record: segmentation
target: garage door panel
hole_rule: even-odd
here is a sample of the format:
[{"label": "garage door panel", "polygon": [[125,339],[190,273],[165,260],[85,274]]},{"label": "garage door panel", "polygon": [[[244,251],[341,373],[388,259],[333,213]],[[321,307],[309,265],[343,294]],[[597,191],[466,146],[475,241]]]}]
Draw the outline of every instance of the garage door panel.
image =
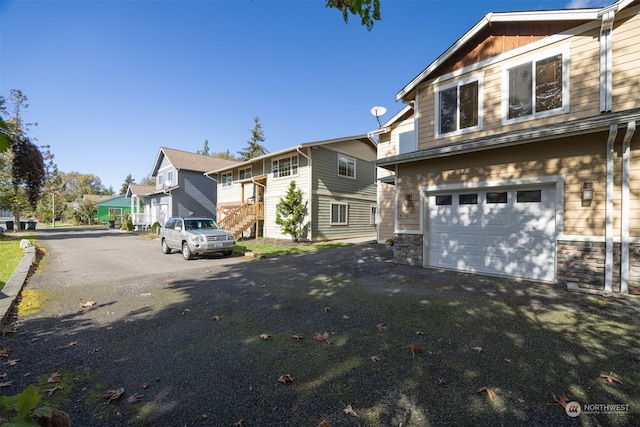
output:
[{"label": "garage door panel", "polygon": [[[537,189],[530,187],[523,189],[514,187],[502,189],[491,194],[478,190],[477,204],[458,205],[459,194],[469,194],[468,190],[451,193],[451,206],[435,206],[435,196],[429,196],[429,206],[427,264],[466,271],[474,271],[549,281],[553,281],[555,277],[555,237],[556,233],[555,214],[555,185]],[[518,201],[518,191],[523,197]]]}]

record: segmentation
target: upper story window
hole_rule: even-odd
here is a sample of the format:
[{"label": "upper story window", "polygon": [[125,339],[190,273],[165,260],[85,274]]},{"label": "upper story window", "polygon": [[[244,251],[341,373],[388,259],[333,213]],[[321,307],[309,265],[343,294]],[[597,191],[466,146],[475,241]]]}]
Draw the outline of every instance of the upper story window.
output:
[{"label": "upper story window", "polygon": [[436,89],[436,94],[435,98],[436,106],[436,136],[446,136],[474,131],[482,128],[482,75],[473,75],[455,82],[441,86]]},{"label": "upper story window", "polygon": [[514,122],[562,113],[569,111],[569,95],[568,48],[564,51],[540,56],[523,63],[510,65],[503,71],[503,119],[505,123]]},{"label": "upper story window", "polygon": [[233,179],[232,172],[228,172],[226,173],[222,173],[221,175],[221,179],[222,187],[228,187],[232,186],[233,182]]},{"label": "upper story window", "polygon": [[410,130],[412,131],[402,132],[398,134],[398,154],[401,154],[416,151],[417,148],[416,145],[415,130]]},{"label": "upper story window", "polygon": [[157,178],[157,182],[158,186],[162,187],[164,185],[165,177],[163,173],[159,174],[158,174]]},{"label": "upper story window", "polygon": [[248,179],[252,177],[252,168],[250,167],[248,168],[240,169],[239,172],[239,180],[241,180]]},{"label": "upper story window", "polygon": [[171,185],[175,184],[175,182],[174,175],[175,175],[173,170],[167,172],[167,185]]},{"label": "upper story window", "polygon": [[272,165],[273,178],[292,176],[296,176],[298,173],[298,158],[297,154],[292,156],[286,157],[275,160],[273,160]]},{"label": "upper story window", "polygon": [[338,157],[338,176],[346,177],[351,178],[356,178],[356,162],[355,160],[339,154]]}]

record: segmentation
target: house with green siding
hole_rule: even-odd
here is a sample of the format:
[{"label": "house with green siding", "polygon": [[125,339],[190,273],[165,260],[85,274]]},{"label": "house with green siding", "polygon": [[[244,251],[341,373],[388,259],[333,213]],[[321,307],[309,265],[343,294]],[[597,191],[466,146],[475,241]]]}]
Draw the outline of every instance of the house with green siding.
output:
[{"label": "house with green siding", "polygon": [[301,190],[306,208],[306,215],[303,224],[305,233],[300,240],[321,241],[360,237],[376,237],[376,168],[374,164],[377,155],[375,143],[365,135],[348,137],[305,143],[206,173],[208,175],[217,175],[217,192],[218,196],[217,213],[218,223],[237,237],[244,236],[289,239],[289,235],[284,235],[280,225],[276,224],[276,207],[285,196],[291,181],[295,181],[297,189]]},{"label": "house with green siding", "polygon": [[114,219],[118,222],[122,222],[123,215],[126,213],[131,213],[131,197],[122,196],[118,196],[104,200],[99,201],[97,204],[98,209],[97,214],[98,221],[105,223],[111,219]]}]

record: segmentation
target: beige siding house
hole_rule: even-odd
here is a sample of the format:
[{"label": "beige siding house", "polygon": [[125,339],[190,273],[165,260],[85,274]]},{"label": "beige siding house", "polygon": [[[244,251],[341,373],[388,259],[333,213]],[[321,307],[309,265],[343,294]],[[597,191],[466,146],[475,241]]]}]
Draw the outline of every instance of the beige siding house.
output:
[{"label": "beige siding house", "polygon": [[[408,84],[395,97],[414,109],[411,123],[415,130],[416,150],[404,152],[394,151],[394,126],[376,130],[380,141],[377,166],[388,171],[396,185],[379,194],[380,213],[393,210],[394,259],[399,263],[507,276],[623,293],[640,293],[640,178],[640,133],[635,131],[640,115],[640,2],[621,0],[606,8],[488,14]],[[386,230],[392,221],[386,221],[379,229]]]},{"label": "beige siding house", "polygon": [[300,240],[315,241],[331,240],[355,237],[375,237],[376,187],[375,171],[376,149],[375,143],[365,135],[348,137],[305,143],[230,166],[211,171],[207,175],[217,174],[218,223],[237,237],[262,237],[280,239],[290,239],[276,222],[277,206],[285,196],[292,180],[303,195],[303,201],[306,205],[306,216],[303,223],[304,233]]}]

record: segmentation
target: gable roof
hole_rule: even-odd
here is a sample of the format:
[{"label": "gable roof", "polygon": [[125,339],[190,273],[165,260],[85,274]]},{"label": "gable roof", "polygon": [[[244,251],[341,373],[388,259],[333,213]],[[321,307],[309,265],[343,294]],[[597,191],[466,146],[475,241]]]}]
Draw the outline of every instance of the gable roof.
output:
[{"label": "gable roof", "polygon": [[207,175],[217,173],[235,167],[240,167],[254,163],[263,161],[265,158],[276,157],[291,151],[296,151],[303,148],[316,146],[325,145],[354,140],[369,144],[376,150],[375,144],[370,140],[366,134],[346,137],[304,143],[271,153],[266,154],[246,161],[220,167],[216,169],[212,169],[208,172],[204,173]]},{"label": "gable roof", "polygon": [[102,206],[129,206],[131,202],[130,197],[129,197],[125,195],[118,195],[105,200],[102,200],[97,203],[97,205]]},{"label": "gable roof", "polygon": [[615,3],[603,8],[569,9],[538,11],[504,12],[491,12],[484,16],[479,22],[460,38],[417,76],[408,83],[401,91],[396,94],[396,101],[410,97],[418,85],[427,79],[440,67],[462,50],[482,31],[497,23],[542,22],[562,21],[567,22],[585,22],[598,20],[607,12],[615,12],[623,9],[637,0],[620,0]]},{"label": "gable roof", "polygon": [[144,196],[152,193],[156,191],[156,187],[153,185],[151,185],[129,184],[127,191],[126,196],[130,197],[131,196]]},{"label": "gable roof", "polygon": [[165,147],[161,147],[158,154],[150,175],[155,177],[164,157],[168,159],[172,166],[179,170],[185,170],[198,172],[202,173],[236,164],[238,162],[225,159],[169,148]]}]

